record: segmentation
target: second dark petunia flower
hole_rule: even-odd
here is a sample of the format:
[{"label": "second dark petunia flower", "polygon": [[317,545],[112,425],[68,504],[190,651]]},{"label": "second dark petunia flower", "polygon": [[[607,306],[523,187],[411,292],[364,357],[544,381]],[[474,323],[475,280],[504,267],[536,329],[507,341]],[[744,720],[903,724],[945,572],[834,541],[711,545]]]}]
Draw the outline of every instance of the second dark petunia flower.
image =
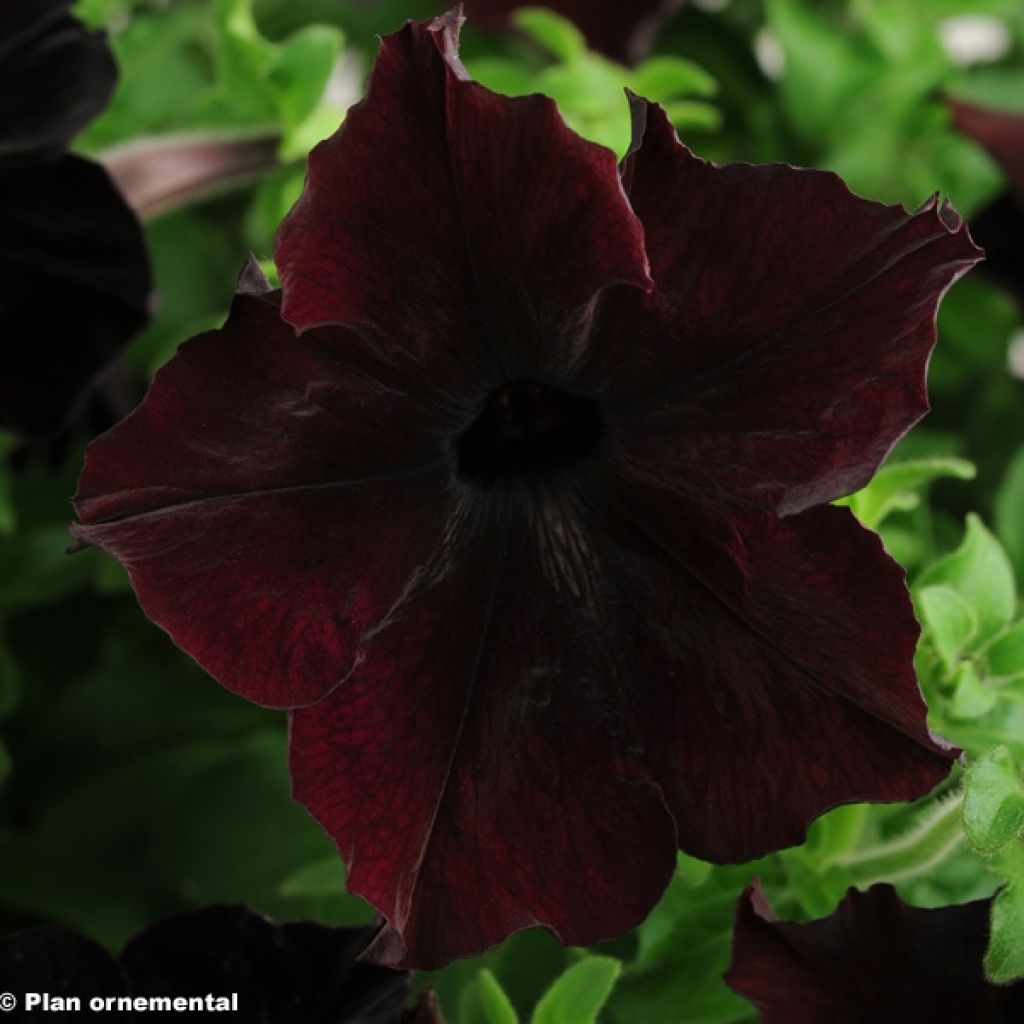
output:
[{"label": "second dark petunia flower", "polygon": [[338,842],[351,884],[389,920],[373,951],[386,964],[428,967],[478,952],[517,929],[544,924],[567,943],[586,944],[625,931],[644,917],[670,878],[677,848],[717,862],[742,860],[801,841],[809,819],[843,800],[911,800],[944,778],[952,752],[929,735],[911,663],[917,632],[901,570],[847,511],[826,503],[863,485],[898,438],[926,411],[924,375],[939,297],[979,256],[955,212],[930,202],[914,214],[856,198],[835,175],[783,166],[708,165],[682,147],[659,108],[633,100],[635,142],[620,172],[611,153],[572,134],[547,98],[506,99],[468,81],[458,58],[456,14],[386,37],[365,100],[312,156],[306,190],[278,238],[284,302],[249,273],[224,328],[191,341],[158,377],[143,407],[91,447],[79,489],[77,537],[105,548],[126,564],[144,610],[226,686],[263,704],[291,708],[294,791]]},{"label": "second dark petunia flower", "polygon": [[1010,1024],[1024,1019],[1024,985],[998,986],[986,980],[982,963],[988,932],[991,899],[928,910],[904,904],[890,885],[875,885],[864,893],[851,888],[833,916],[805,923],[778,921],[756,882],[742,894],[737,908],[732,963],[724,978],[729,986],[757,1006],[762,1024],[907,1024],[920,1021],[930,1024]]},{"label": "second dark petunia flower", "polygon": [[64,424],[92,383],[130,339],[147,324],[151,276],[142,227],[100,165],[64,151],[75,135],[104,108],[116,84],[117,70],[103,35],[89,31],[70,15],[71,0],[5,0],[0,9],[0,366],[0,428],[31,437],[45,437]]}]

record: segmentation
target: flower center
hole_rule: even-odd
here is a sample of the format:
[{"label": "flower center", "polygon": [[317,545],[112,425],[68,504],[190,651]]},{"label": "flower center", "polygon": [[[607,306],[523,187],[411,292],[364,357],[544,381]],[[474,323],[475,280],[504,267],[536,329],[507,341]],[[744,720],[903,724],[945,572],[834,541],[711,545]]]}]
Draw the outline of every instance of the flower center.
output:
[{"label": "flower center", "polygon": [[542,478],[598,453],[606,428],[604,418],[595,400],[526,380],[521,380],[506,385],[488,395],[475,419],[455,438],[454,449],[457,474],[462,480],[486,487],[507,479]]}]

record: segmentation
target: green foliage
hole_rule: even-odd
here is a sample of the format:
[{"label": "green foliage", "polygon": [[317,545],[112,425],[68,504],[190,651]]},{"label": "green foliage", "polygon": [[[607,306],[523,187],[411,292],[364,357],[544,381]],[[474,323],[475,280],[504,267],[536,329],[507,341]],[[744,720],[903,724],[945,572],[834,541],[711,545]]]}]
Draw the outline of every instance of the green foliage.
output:
[{"label": "green foliage", "polygon": [[968,480],[975,476],[975,467],[963,458],[933,458],[891,462],[882,467],[866,487],[840,502],[849,506],[854,513],[868,528],[877,529],[892,512],[913,510],[920,505],[923,492],[932,481],[945,477]]},{"label": "green foliage", "polygon": [[1007,468],[1003,481],[995,495],[995,523],[998,534],[1014,562],[1019,576],[1024,577],[1024,448],[1021,448]]},{"label": "green foliage", "polygon": [[519,1018],[505,993],[491,971],[485,968],[478,973],[475,978],[464,987],[459,1004],[459,1021],[463,1024],[518,1024]]},{"label": "green foliage", "polygon": [[935,190],[952,196],[959,208],[972,211],[995,193],[1000,175],[976,146],[951,131],[949,115],[938,100],[941,90],[956,79],[956,68],[941,47],[936,29],[939,18],[928,6],[909,0],[866,0],[857,4],[823,6],[807,0],[768,0],[768,24],[782,48],[786,63],[779,93],[787,116],[816,163],[837,170],[861,193],[915,206]]},{"label": "green foliage", "polygon": [[[123,82],[108,110],[86,132],[79,143],[94,152],[139,136],[180,131],[228,131],[235,134],[258,129],[280,132],[282,161],[300,160],[316,141],[335,130],[345,111],[325,100],[326,87],[341,51],[343,36],[339,29],[326,25],[307,25],[279,43],[266,39],[255,22],[252,0],[186,0],[154,18],[133,17],[111,38]],[[89,16],[102,21],[124,15],[123,5],[93,4]]]},{"label": "green foliage", "polygon": [[1019,843],[1007,847],[1000,861],[1000,872],[1010,879],[1008,885],[997,894],[993,904],[991,916],[991,936],[984,963],[986,975],[997,984],[1008,984],[1024,978],[1024,943],[1020,940],[1024,932],[1024,848]]},{"label": "green foliage", "polygon": [[1024,832],[1024,783],[1013,755],[1005,747],[998,747],[972,763],[966,775],[963,818],[965,834],[974,849],[983,856],[993,856]]},{"label": "green foliage", "polygon": [[919,587],[924,587],[945,584],[964,601],[973,612],[975,621],[975,639],[978,644],[991,640],[1009,624],[1015,610],[1016,592],[1013,570],[1005,551],[977,516],[969,515],[964,540],[960,548],[925,571],[918,580]]},{"label": "green foliage", "polygon": [[532,1024],[595,1024],[599,1013],[609,997],[621,970],[620,962],[609,957],[593,956],[580,961],[572,966],[551,986],[538,1003],[532,1019]]},{"label": "green foliage", "polygon": [[674,56],[654,56],[633,69],[624,68],[588,50],[581,34],[571,22],[545,9],[527,8],[515,12],[515,25],[535,44],[535,51],[523,57],[485,57],[469,61],[469,70],[475,78],[497,91],[509,94],[540,92],[555,99],[569,124],[583,136],[606,145],[620,155],[625,153],[631,136],[625,96],[626,89],[662,104],[680,131],[695,127],[714,129],[720,122],[715,108],[705,101],[716,94],[717,84],[711,76],[694,62]]},{"label": "green foliage", "polygon": [[959,663],[961,654],[977,634],[978,628],[977,618],[970,604],[961,597],[952,587],[944,585],[925,586],[917,592],[917,604],[922,621],[929,631],[947,672],[954,673]]}]

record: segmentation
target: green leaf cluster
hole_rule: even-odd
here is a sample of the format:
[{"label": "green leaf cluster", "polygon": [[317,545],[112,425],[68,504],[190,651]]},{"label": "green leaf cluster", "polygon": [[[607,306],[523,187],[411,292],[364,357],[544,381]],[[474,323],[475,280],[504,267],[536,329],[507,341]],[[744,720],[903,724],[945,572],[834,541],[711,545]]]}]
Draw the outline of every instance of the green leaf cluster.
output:
[{"label": "green leaf cluster", "polygon": [[569,124],[581,134],[623,155],[631,139],[625,89],[661,104],[681,132],[691,128],[713,129],[719,125],[719,114],[709,100],[717,91],[716,81],[694,61],[667,55],[650,57],[634,69],[627,69],[587,49],[583,36],[570,21],[540,7],[521,9],[514,14],[515,23],[525,37],[525,47],[515,56],[480,57],[468,63],[472,76],[496,91],[512,95],[540,92],[555,99]]}]

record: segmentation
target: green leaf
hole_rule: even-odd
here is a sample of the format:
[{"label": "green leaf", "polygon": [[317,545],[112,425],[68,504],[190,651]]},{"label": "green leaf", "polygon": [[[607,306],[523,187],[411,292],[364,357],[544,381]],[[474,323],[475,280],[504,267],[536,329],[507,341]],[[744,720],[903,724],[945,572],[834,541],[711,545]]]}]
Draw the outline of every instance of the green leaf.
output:
[{"label": "green leaf", "polygon": [[252,8],[253,0],[215,0],[215,19],[218,30],[216,55],[218,76],[228,106],[248,119],[273,121],[276,109],[276,98],[269,80],[269,74],[274,55],[274,46],[262,37],[255,23]]},{"label": "green leaf", "polygon": [[1010,984],[1024,977],[1024,884],[1010,884],[997,894],[993,902],[990,921],[990,939],[984,962],[985,973],[989,980],[996,984]]},{"label": "green leaf", "polygon": [[519,1018],[500,984],[491,971],[484,968],[464,988],[460,998],[458,1020],[459,1024],[518,1024]]},{"label": "green leaf", "polygon": [[511,96],[525,95],[533,89],[534,77],[530,70],[520,63],[500,57],[485,56],[468,62],[468,68],[473,79],[494,91]]},{"label": "green leaf", "polygon": [[587,49],[584,37],[571,21],[542,7],[518,9],[513,16],[513,23],[541,46],[563,62],[569,62],[586,54]]},{"label": "green leaf", "polygon": [[343,38],[339,31],[329,26],[312,25],[289,37],[281,46],[269,73],[281,119],[283,134],[280,156],[285,161],[301,158],[317,142],[335,129],[343,116],[342,111],[328,111],[327,121],[315,116],[341,49]]},{"label": "green leaf", "polygon": [[836,110],[842,110],[847,101],[868,85],[878,70],[879,62],[847,35],[836,32],[834,25],[817,10],[801,0],[767,0],[768,25],[782,47],[786,61],[782,87],[788,113],[798,130],[809,138],[821,141],[840,131],[842,126],[837,125]]},{"label": "green leaf", "polygon": [[996,531],[1019,570],[1024,576],[1024,447],[1014,457],[996,494],[994,502],[994,520]]},{"label": "green leaf", "polygon": [[280,895],[288,897],[305,896],[347,896],[346,875],[342,861],[336,855],[314,861],[285,878],[279,886]]},{"label": "green leaf", "polygon": [[937,585],[920,589],[915,596],[921,618],[941,657],[946,670],[952,673],[959,661],[961,655],[977,632],[977,619],[971,608],[950,586]]},{"label": "green leaf", "polygon": [[924,572],[919,581],[920,586],[946,584],[953,588],[973,610],[978,623],[977,640],[981,642],[990,640],[1010,622],[1015,608],[1016,596],[1013,570],[1005,551],[977,516],[972,514],[967,517],[966,534],[960,547]]},{"label": "green leaf", "polygon": [[991,711],[997,700],[996,694],[981,681],[973,664],[965,663],[956,668],[953,680],[954,690],[953,697],[949,707],[949,713],[952,718],[962,721],[979,718]]},{"label": "green leaf", "polygon": [[918,493],[934,480],[949,477],[965,480],[973,479],[976,473],[974,465],[963,459],[948,457],[939,457],[889,463],[882,467],[866,487],[840,503],[848,505],[861,521],[871,529],[876,529],[892,511],[913,509],[919,502]]},{"label": "green leaf", "polygon": [[1017,622],[994,639],[984,652],[985,660],[989,675],[995,680],[1007,680],[1024,675],[1024,619]]},{"label": "green leaf", "polygon": [[1016,838],[1024,829],[1024,787],[1017,764],[1009,750],[1004,747],[999,747],[972,763],[966,772],[963,817],[964,831],[971,846],[982,856],[991,857]]},{"label": "green leaf", "polygon": [[674,56],[656,56],[645,61],[633,71],[631,85],[637,94],[654,101],[659,102],[683,95],[712,96],[718,92],[718,83],[708,72],[694,62]]},{"label": "green leaf", "polygon": [[11,767],[11,759],[5,745],[0,740],[0,787],[2,787],[10,773]]},{"label": "green leaf", "polygon": [[73,556],[66,554],[71,541],[65,527],[41,527],[20,535],[0,539],[0,609],[22,610],[28,607],[48,604],[89,585],[96,570],[97,558],[101,557],[97,551],[84,551]]},{"label": "green leaf", "polygon": [[698,129],[706,131],[712,131],[721,127],[723,119],[720,111],[709,104],[687,100],[672,100],[664,102],[664,109],[669,118],[677,129]]},{"label": "green leaf", "polygon": [[108,108],[76,141],[76,146],[92,152],[148,134],[197,129],[196,111],[212,84],[209,49],[211,30],[209,11],[190,4],[174,5],[153,18],[134,18],[124,30],[113,37],[112,42],[120,73],[119,85]]},{"label": "green leaf", "polygon": [[130,0],[76,0],[74,8],[74,16],[92,28],[101,28],[108,24],[116,19],[124,18],[130,8]]},{"label": "green leaf", "polygon": [[540,1000],[532,1017],[532,1024],[595,1024],[598,1014],[608,999],[621,971],[620,961],[607,957],[590,957],[569,968],[551,987]]}]

